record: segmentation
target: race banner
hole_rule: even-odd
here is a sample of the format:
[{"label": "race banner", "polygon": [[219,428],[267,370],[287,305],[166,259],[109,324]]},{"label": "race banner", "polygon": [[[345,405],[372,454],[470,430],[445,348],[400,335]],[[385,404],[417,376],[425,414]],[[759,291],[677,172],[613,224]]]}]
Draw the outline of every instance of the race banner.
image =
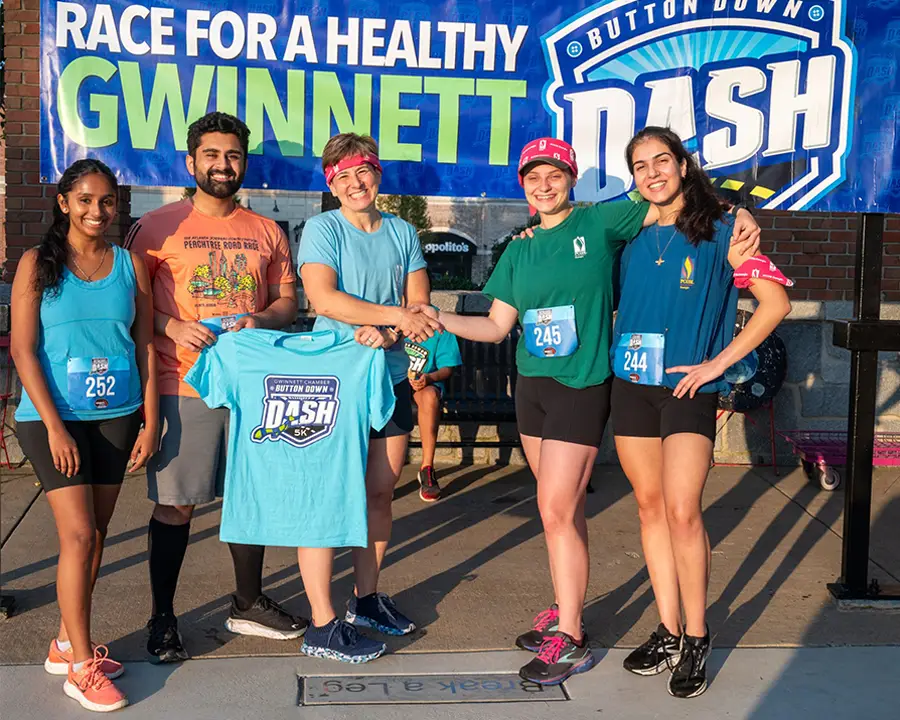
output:
[{"label": "race banner", "polygon": [[737,192],[760,208],[900,212],[900,80],[896,77],[900,44],[900,0],[625,0],[538,2],[534,0],[451,0],[441,3],[363,0],[236,0],[225,8],[208,0],[113,0],[96,4],[42,1],[41,168],[46,182],[54,182],[72,161],[87,156],[100,158],[131,185],[176,186],[192,184],[184,164],[187,125],[212,109],[238,115],[252,129],[246,187],[318,191],[327,189],[319,158],[329,136],[346,130],[373,135],[380,143],[384,192],[491,198],[522,198],[515,171],[519,150],[530,139],[551,134],[574,144],[581,172],[574,199],[587,202],[615,199],[634,190],[623,151],[631,136],[646,125],[667,125],[679,134],[720,188]]}]

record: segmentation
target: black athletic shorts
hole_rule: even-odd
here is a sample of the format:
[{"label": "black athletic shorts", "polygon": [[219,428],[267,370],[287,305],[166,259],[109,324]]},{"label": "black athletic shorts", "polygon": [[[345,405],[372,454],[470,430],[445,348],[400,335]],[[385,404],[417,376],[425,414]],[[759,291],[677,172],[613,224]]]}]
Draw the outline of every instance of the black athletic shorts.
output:
[{"label": "black athletic shorts", "polygon": [[615,436],[632,437],[666,438],[676,433],[691,433],[705,436],[714,442],[716,435],[716,420],[718,408],[718,393],[697,393],[692,399],[687,395],[681,398],[674,397],[672,388],[634,384],[616,377],[613,381],[612,392],[612,422]]},{"label": "black athletic shorts", "polygon": [[126,416],[94,421],[64,421],[65,426],[77,445],[81,463],[79,473],[71,477],[67,477],[55,468],[44,423],[40,421],[18,422],[16,434],[23,452],[31,463],[34,471],[45,493],[63,487],[83,485],[121,485],[142,421],[141,411],[139,410]]},{"label": "black athletic shorts", "polygon": [[523,435],[590,446],[599,447],[610,412],[610,382],[580,389],[568,387],[551,378],[519,376],[515,393],[515,400],[518,431]]},{"label": "black athletic shorts", "polygon": [[393,388],[396,400],[395,408],[391,418],[385,427],[378,431],[370,429],[370,439],[379,439],[404,435],[411,433],[414,423],[412,409],[412,396],[411,389],[408,379],[404,379],[401,383],[394,384]]}]

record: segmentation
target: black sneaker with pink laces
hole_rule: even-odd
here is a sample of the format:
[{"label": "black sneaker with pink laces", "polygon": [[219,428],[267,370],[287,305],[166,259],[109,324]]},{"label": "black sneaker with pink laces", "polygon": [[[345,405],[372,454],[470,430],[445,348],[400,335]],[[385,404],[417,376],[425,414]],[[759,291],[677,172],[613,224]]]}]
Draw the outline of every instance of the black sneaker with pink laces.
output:
[{"label": "black sneaker with pink laces", "polygon": [[590,670],[595,664],[594,656],[588,645],[586,634],[578,644],[568,633],[555,632],[547,635],[535,658],[521,668],[519,674],[522,679],[544,686],[559,685],[572,675]]},{"label": "black sneaker with pink laces", "polygon": [[549,608],[541,612],[534,618],[532,630],[518,636],[515,642],[518,647],[529,652],[537,652],[543,643],[547,635],[558,630],[559,614],[558,605],[554,602]]}]

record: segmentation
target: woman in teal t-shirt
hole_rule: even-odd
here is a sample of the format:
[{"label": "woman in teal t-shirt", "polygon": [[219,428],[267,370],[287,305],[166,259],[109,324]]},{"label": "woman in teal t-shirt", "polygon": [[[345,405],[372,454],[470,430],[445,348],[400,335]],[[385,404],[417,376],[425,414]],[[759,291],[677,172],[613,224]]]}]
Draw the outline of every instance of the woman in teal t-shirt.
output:
[{"label": "woman in teal t-shirt", "polygon": [[57,592],[62,620],[57,638],[52,640],[44,667],[51,674],[68,675],[63,691],[87,709],[106,712],[124,706],[128,701],[110,680],[123,672],[123,666],[107,657],[105,648],[91,645],[91,598],[102,556],[104,539],[127,468],[139,470],[153,453],[157,443],[158,409],[150,279],[142,259],[104,238],[117,213],[117,181],[111,170],[97,160],[78,160],[64,172],[58,184],[52,224],[42,242],[22,256],[13,284],[11,351],[24,391],[16,414],[18,439],[48,499],[60,541]]},{"label": "woman in teal t-shirt", "polygon": [[791,310],[784,288],[772,280],[752,279],[750,289],[760,305],[739,337],[733,339],[738,293],[734,271],[746,262],[755,265],[761,260],[731,245],[733,219],[725,213],[710,182],[674,132],[650,126],[639,132],[625,152],[639,192],[659,211],[659,224],[642,232],[622,254],[621,293],[610,360],[613,364],[612,418],[619,460],[635,491],[640,515],[642,545],[662,622],[649,640],[624,659],[624,668],[638,675],[653,675],[674,667],[667,686],[671,695],[683,698],[696,697],[706,690],[706,661],[711,647],[705,617],[709,567],[709,541],[703,526],[701,501],[715,442],[718,391],[724,387],[724,372],[758,346]]}]

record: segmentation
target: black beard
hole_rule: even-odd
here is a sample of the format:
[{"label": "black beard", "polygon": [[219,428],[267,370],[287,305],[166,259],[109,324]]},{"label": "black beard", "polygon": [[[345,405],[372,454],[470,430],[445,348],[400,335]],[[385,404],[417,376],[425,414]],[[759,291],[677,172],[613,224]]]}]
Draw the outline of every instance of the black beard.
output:
[{"label": "black beard", "polygon": [[241,174],[235,178],[225,181],[220,181],[212,180],[208,174],[204,175],[199,175],[195,178],[197,186],[207,194],[218,199],[225,199],[234,196],[240,188],[244,179],[244,173]]}]

